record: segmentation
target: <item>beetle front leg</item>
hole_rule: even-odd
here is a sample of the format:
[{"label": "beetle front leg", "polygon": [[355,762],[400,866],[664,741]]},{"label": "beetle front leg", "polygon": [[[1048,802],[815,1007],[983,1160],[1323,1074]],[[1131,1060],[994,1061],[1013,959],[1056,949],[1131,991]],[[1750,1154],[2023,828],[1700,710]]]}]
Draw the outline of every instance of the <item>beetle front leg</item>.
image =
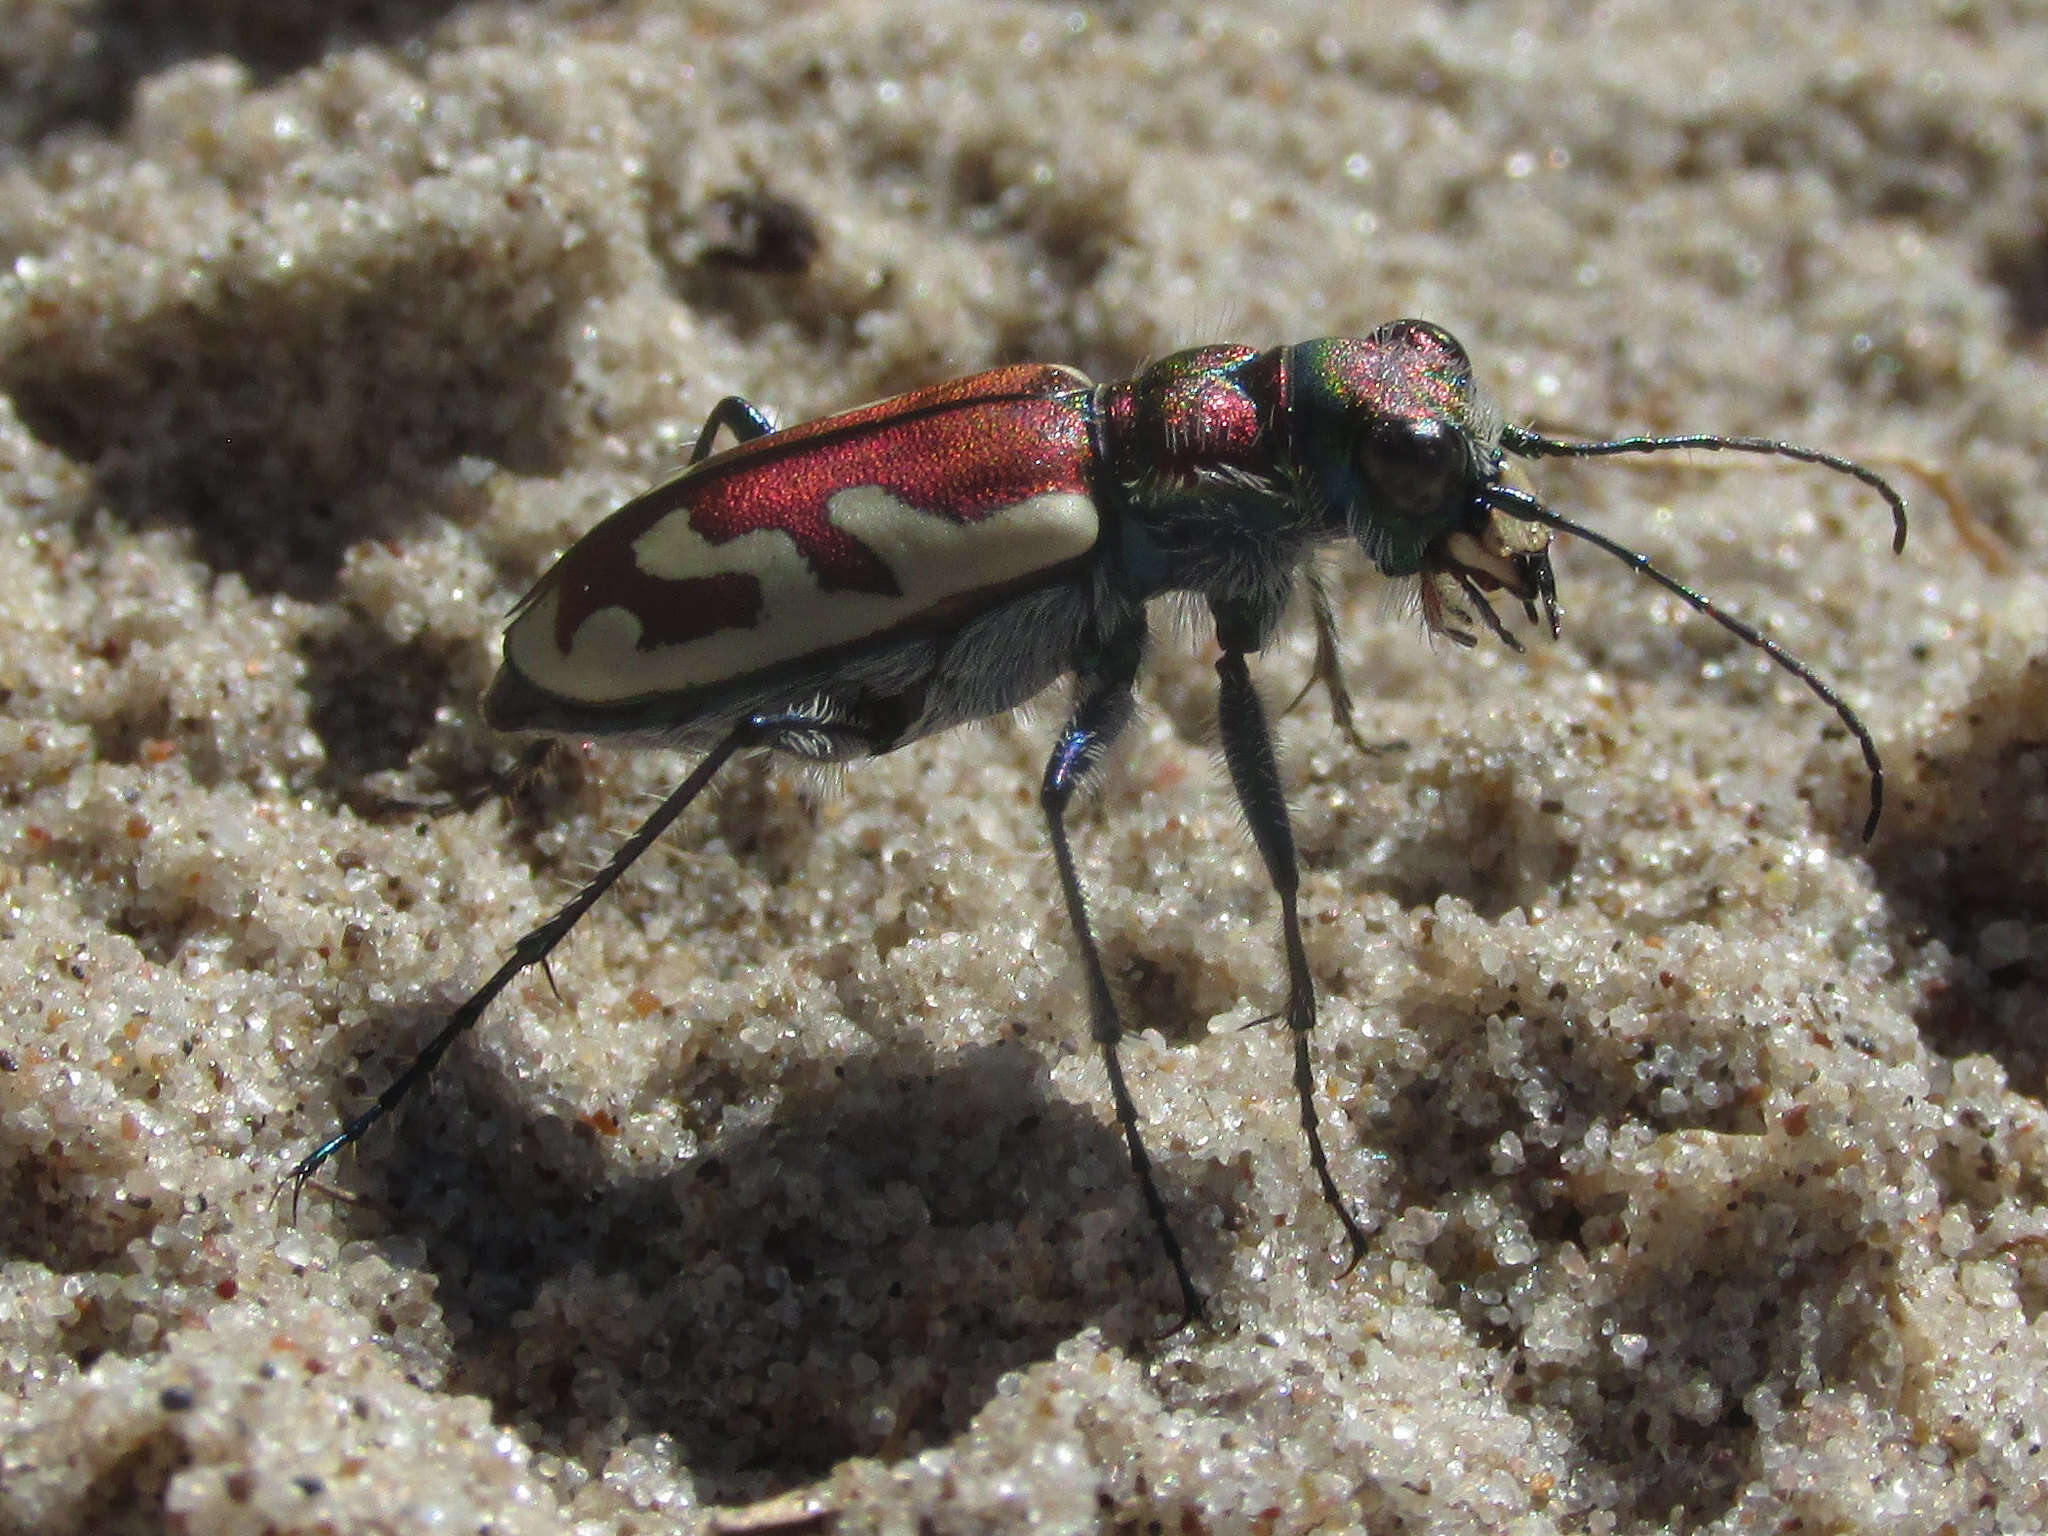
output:
[{"label": "beetle front leg", "polygon": [[1115,1112],[1141,1194],[1182,1293],[1182,1327],[1202,1316],[1203,1304],[1174,1231],[1141,1136],[1138,1115],[1117,1055],[1123,1027],[1092,928],[1067,833],[1064,817],[1074,792],[1101,761],[1134,712],[1132,689],[1146,638],[1141,618],[1105,645],[1091,666],[1080,669],[1077,702],[1045,769],[1041,799],[1070,921],[1082,961],[1090,1005],[1092,1038],[1101,1046]]},{"label": "beetle front leg", "polygon": [[1315,633],[1316,651],[1309,679],[1281,713],[1291,713],[1319,684],[1325,689],[1335,725],[1361,755],[1372,756],[1407,750],[1408,741],[1397,738],[1381,743],[1368,743],[1356,727],[1353,701],[1343,671],[1335,613],[1326,578],[1313,560],[1304,569]]},{"label": "beetle front leg", "polygon": [[1244,656],[1262,636],[1243,616],[1217,612],[1218,634],[1224,651],[1216,663],[1220,681],[1219,722],[1223,750],[1236,793],[1280,903],[1288,978],[1287,1020],[1294,1040],[1296,1086],[1302,1126],[1323,1197],[1342,1223],[1352,1250],[1352,1267],[1364,1256],[1368,1238],[1339,1193],[1328,1165],[1314,1102],[1314,1078],[1309,1039],[1316,1022],[1314,983],[1305,952],[1298,909],[1299,874],[1295,846],[1270,731]]}]

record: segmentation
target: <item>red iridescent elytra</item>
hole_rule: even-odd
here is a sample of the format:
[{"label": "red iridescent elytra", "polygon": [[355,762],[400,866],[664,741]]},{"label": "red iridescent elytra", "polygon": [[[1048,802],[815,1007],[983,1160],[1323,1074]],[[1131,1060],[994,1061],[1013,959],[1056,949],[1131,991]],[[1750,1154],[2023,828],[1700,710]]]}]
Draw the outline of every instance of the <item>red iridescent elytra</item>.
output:
[{"label": "red iridescent elytra", "polygon": [[1088,384],[1069,368],[1020,364],[925,389],[745,442],[694,466],[626,506],[580,540],[531,594],[508,635],[508,655],[530,681],[563,699],[611,704],[721,684],[802,656],[940,617],[956,619],[964,602],[1090,554],[1100,531],[1089,484]]}]

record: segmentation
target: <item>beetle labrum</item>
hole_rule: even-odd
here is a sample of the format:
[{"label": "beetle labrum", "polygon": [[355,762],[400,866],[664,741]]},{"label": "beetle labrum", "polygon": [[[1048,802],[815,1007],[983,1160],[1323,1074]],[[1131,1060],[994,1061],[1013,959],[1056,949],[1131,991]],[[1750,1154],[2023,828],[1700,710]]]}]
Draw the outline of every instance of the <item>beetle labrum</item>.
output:
[{"label": "beetle labrum", "polygon": [[[1127,381],[1097,385],[1063,366],[1012,365],[778,431],[746,400],[728,397],[709,414],[687,468],[602,521],[562,556],[514,611],[484,713],[493,726],[695,749],[702,759],[573,899],[528,935],[372,1104],[291,1169],[295,1188],[395,1108],[520,972],[540,963],[738,752],[773,751],[820,763],[878,755],[954,725],[1007,711],[1071,674],[1075,695],[1042,777],[1041,802],[1117,1118],[1139,1189],[1191,1320],[1202,1304],[1152,1170],[1116,1050],[1123,1028],[1077,874],[1065,819],[1073,796],[1130,721],[1152,597],[1179,592],[1206,601],[1219,649],[1219,732],[1228,773],[1279,901],[1296,1087],[1310,1163],[1357,1261],[1368,1239],[1332,1179],[1318,1123],[1309,1042],[1316,1007],[1297,903],[1297,861],[1274,745],[1246,660],[1269,641],[1298,582],[1307,577],[1319,639],[1316,675],[1349,725],[1329,606],[1309,564],[1323,545],[1351,538],[1386,577],[1417,578],[1427,628],[1469,646],[1474,622],[1520,650],[1487,598],[1505,592],[1557,635],[1560,618],[1548,548],[1555,530],[1587,538],[1766,654],[1827,704],[1860,744],[1870,778],[1869,837],[1882,807],[1882,769],[1872,736],[1836,691],[1774,642],[1614,541],[1559,514],[1503,478],[1506,459],[1716,449],[1792,458],[1857,478],[1885,498],[1903,547],[1904,502],[1874,470],[1832,454],[1766,439],[1701,435],[1567,442],[1500,422],[1475,384],[1463,347],[1435,325],[1403,319],[1362,338],[1317,340],[1265,351],[1219,344],[1170,355]],[[739,442],[713,453],[721,428]]]}]

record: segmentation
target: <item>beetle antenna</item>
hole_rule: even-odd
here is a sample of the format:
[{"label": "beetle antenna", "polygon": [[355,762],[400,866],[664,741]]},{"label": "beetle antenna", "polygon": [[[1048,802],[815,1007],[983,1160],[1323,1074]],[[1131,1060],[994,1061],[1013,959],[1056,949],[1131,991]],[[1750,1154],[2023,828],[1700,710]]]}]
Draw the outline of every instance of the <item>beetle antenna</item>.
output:
[{"label": "beetle antenna", "polygon": [[1501,431],[1501,444],[1508,451],[1524,457],[1595,457],[1695,449],[1774,456],[1818,466],[1854,478],[1877,492],[1891,509],[1894,523],[1894,553],[1903,551],[1907,534],[1907,514],[1904,499],[1883,476],[1862,463],[1821,450],[1772,439],[1704,434],[1661,436],[1638,436],[1584,442],[1555,439],[1509,424]]},{"label": "beetle antenna", "polygon": [[[1870,810],[1862,832],[1865,841],[1871,840],[1879,821],[1883,797],[1883,768],[1873,735],[1839,693],[1808,666],[1759,629],[1722,609],[1708,598],[1657,568],[1646,556],[1598,532],[1551,510],[1533,495],[1499,483],[1486,486],[1480,497],[1488,506],[1516,518],[1537,523],[1588,541],[1644,575],[1767,657],[1798,680],[1832,709],[1860,746],[1870,776]],[[1594,450],[1628,451],[1611,445],[1593,444]],[[1739,446],[1742,440],[1721,440],[1723,446]],[[1873,482],[1878,478],[1864,470]]]}]

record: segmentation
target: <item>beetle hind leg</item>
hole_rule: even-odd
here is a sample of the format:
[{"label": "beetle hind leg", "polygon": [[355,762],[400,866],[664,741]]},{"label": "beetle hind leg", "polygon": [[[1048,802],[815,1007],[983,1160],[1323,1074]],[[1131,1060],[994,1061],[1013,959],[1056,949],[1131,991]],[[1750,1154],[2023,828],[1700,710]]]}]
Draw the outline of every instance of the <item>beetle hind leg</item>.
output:
[{"label": "beetle hind leg", "polygon": [[683,780],[568,903],[521,938],[502,965],[451,1014],[444,1025],[373,1102],[291,1168],[282,1180],[292,1186],[294,1207],[306,1184],[341,1150],[358,1142],[427,1079],[454,1042],[476,1025],[492,1003],[519,974],[537,964],[545,968],[552,953],[603,895],[701,794],[733,755],[749,749],[783,749],[806,755],[793,741],[819,746],[821,756],[850,756],[879,749],[862,724],[814,712],[788,710],[753,714],[734,723]]}]

